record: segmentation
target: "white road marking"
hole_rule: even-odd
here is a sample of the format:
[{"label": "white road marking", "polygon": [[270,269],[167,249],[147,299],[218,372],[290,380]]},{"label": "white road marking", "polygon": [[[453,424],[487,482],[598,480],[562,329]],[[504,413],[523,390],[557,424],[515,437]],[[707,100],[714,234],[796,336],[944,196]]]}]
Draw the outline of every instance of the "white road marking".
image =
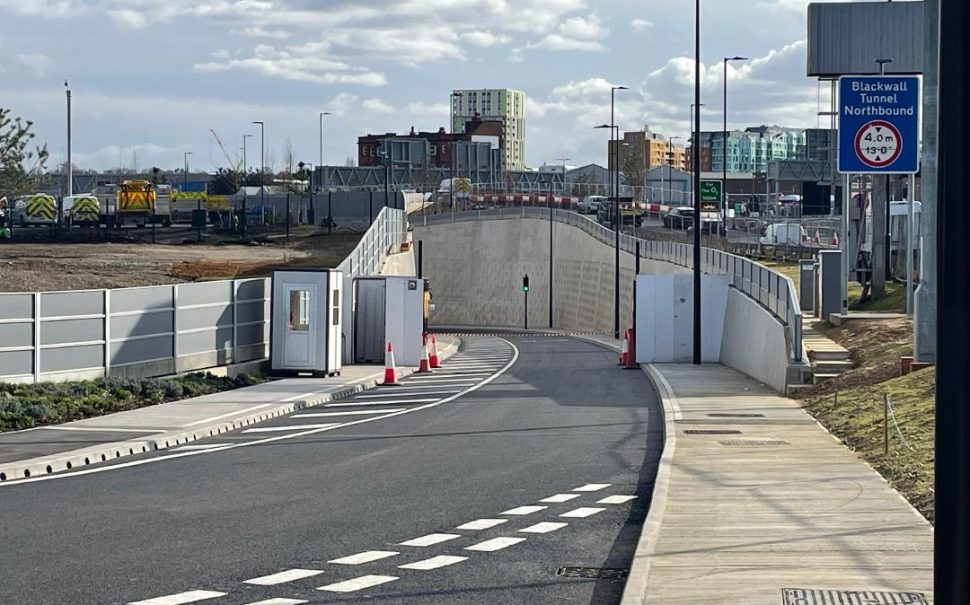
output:
[{"label": "white road marking", "polygon": [[348,565],[358,565],[386,558],[400,554],[395,551],[366,551],[361,553],[332,560],[328,563]]},{"label": "white road marking", "polygon": [[370,575],[369,575],[317,588],[316,590],[345,593],[353,592],[391,582],[400,579],[394,576]]},{"label": "white road marking", "polygon": [[[462,384],[473,384],[477,382],[477,379],[461,378],[446,378],[431,377],[427,378],[411,378],[401,387],[418,388],[428,388],[428,385],[438,385],[459,386]],[[395,387],[391,387],[395,390],[400,390]]]},{"label": "white road marking", "polygon": [[634,500],[637,496],[618,495],[614,495],[602,499],[596,502],[598,504],[622,504]]},{"label": "white road marking", "polygon": [[185,445],[174,449],[171,451],[183,451],[202,450],[206,450],[219,447],[223,447],[227,444],[223,443],[211,443],[207,444],[197,444]]},{"label": "white road marking", "polygon": [[454,534],[449,534],[435,533],[400,543],[399,545],[421,547],[434,545],[461,537],[460,535]]},{"label": "white road marking", "polygon": [[606,488],[611,486],[611,484],[587,484],[577,488],[571,491],[578,492],[590,492],[599,491]]},{"label": "white road marking", "polygon": [[506,519],[477,519],[479,520],[472,521],[459,526],[455,529],[462,530],[471,530],[476,531],[488,529],[509,521]]},{"label": "white road marking", "polygon": [[606,510],[605,508],[591,507],[581,507],[559,515],[560,517],[569,518],[585,518]]},{"label": "white road marking", "polygon": [[331,385],[325,388],[297,395],[292,396],[281,401],[285,403],[306,398],[313,395],[334,391],[337,387],[341,390],[345,387],[354,385],[371,380],[381,375],[380,373],[375,373],[375,374],[352,381],[348,383],[341,383],[338,385]]},{"label": "white road marking", "polygon": [[502,537],[492,539],[467,547],[466,550],[486,552],[492,552],[500,550],[521,542],[525,541],[525,538]]},{"label": "white road marking", "polygon": [[465,385],[473,385],[477,381],[470,381],[462,380],[452,384],[451,381],[444,381],[443,385],[432,382],[410,385],[406,383],[399,386],[391,387],[383,387],[379,390],[383,392],[396,392],[401,395],[409,396],[412,393],[401,393],[401,391],[410,390],[419,390],[435,388],[448,388],[453,390],[449,392],[456,392],[461,389]]},{"label": "white road marking", "polygon": [[352,407],[361,406],[384,405],[397,405],[419,403],[427,403],[440,401],[439,399],[431,398],[420,398],[418,399],[410,399],[412,400],[401,399],[385,401],[361,401],[342,403],[337,403],[327,404],[325,407],[331,408],[336,407]]},{"label": "white road marking", "polygon": [[284,598],[274,598],[272,599],[264,600],[247,604],[248,605],[301,605],[309,602],[304,600]]},{"label": "white road marking", "polygon": [[297,569],[288,570],[265,576],[247,580],[244,583],[248,584],[266,586],[276,585],[311,577],[321,574],[323,570]]},{"label": "white road marking", "polygon": [[346,411],[340,412],[331,412],[309,413],[301,414],[292,416],[292,418],[315,418],[360,415],[368,415],[392,413],[401,411],[405,408],[398,408],[396,409],[372,410]]},{"label": "white road marking", "polygon": [[117,428],[80,427],[68,426],[47,426],[36,428],[43,429],[63,431],[84,432],[104,432],[127,433],[163,433],[167,430],[145,429]]},{"label": "white road marking", "polygon": [[515,508],[499,513],[505,515],[528,515],[549,508],[545,506],[523,506]]},{"label": "white road marking", "polygon": [[556,495],[540,500],[540,502],[553,503],[559,503],[566,502],[573,499],[580,497],[580,494],[556,494]]},{"label": "white road marking", "polygon": [[243,430],[242,433],[261,433],[282,432],[295,431],[314,430],[338,426],[340,424],[330,423],[328,424],[301,424],[281,426],[265,427],[259,427]]},{"label": "white road marking", "polygon": [[567,526],[567,523],[551,522],[541,522],[518,531],[524,533],[531,533],[542,534],[552,532]]},{"label": "white road marking", "polygon": [[[395,393],[388,391],[370,395],[359,395],[355,397],[356,400],[374,400],[392,397],[399,397],[403,395],[400,393]],[[447,390],[442,390],[407,393],[405,396],[410,397],[416,397],[432,395],[452,394],[458,392],[458,389],[451,389]],[[430,389],[434,387],[426,387]]]},{"label": "white road marking", "polygon": [[422,570],[431,570],[455,564],[468,559],[468,557],[441,555],[424,560],[399,566],[399,568],[405,569]]},{"label": "white road marking", "polygon": [[276,404],[262,404],[247,408],[203,419],[186,424],[185,426],[189,427],[212,422],[236,415],[243,415],[250,412]]},{"label": "white road marking", "polygon": [[228,593],[202,590],[195,590],[129,603],[129,605],[181,605],[224,596]]},{"label": "white road marking", "polygon": [[244,447],[274,443],[305,437],[333,430],[340,427],[349,427],[433,408],[449,403],[459,398],[484,388],[506,373],[517,361],[520,354],[518,348],[511,342],[503,340],[512,350],[512,357],[502,369],[461,392],[443,399],[399,412],[365,418],[322,429],[309,430],[296,433],[264,438],[248,442],[228,444],[224,447],[197,451],[180,452],[118,464],[36,477],[0,482],[0,489],[14,485],[47,481],[55,481],[73,477],[110,472],[186,457],[202,455]]}]

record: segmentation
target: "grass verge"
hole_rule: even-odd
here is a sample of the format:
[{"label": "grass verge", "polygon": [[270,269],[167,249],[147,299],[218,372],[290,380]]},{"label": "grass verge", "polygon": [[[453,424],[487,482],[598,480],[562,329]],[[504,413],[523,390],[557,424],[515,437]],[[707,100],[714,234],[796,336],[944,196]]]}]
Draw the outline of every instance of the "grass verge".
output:
[{"label": "grass verge", "polygon": [[0,383],[0,432],[25,429],[68,422],[244,387],[264,382],[268,379],[259,374],[245,374],[231,378],[199,373],[180,377],[164,379],[141,379],[111,378],[63,383],[19,384]]},{"label": "grass verge", "polygon": [[[894,282],[886,282],[886,295],[877,299],[873,298],[862,304],[852,301],[858,301],[862,294],[862,287],[857,281],[850,281],[847,290],[847,295],[850,302],[851,311],[870,312],[904,313],[906,309],[906,285]],[[797,263],[767,260],[758,262],[791,278],[798,287],[799,281],[799,268]]]}]

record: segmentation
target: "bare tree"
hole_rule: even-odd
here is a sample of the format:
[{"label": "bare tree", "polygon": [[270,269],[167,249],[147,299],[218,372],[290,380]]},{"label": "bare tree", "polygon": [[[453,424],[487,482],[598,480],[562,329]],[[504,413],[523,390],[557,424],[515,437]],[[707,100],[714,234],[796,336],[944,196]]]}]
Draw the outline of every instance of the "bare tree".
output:
[{"label": "bare tree", "polygon": [[293,169],[295,162],[295,155],[292,141],[288,136],[284,149],[283,163],[286,170],[286,174],[291,175],[293,174]]}]

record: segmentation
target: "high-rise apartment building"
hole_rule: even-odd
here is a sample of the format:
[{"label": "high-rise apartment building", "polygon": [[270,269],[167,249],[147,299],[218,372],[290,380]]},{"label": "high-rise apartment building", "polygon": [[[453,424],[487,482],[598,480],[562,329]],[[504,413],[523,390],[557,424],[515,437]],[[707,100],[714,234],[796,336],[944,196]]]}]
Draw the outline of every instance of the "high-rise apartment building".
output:
[{"label": "high-rise apartment building", "polygon": [[[806,130],[768,126],[747,128],[743,131],[729,131],[727,138],[727,172],[765,172],[769,162],[796,159],[806,149]],[[724,161],[724,131],[701,132],[701,147],[708,150],[711,160],[709,170],[715,172],[723,171]]]},{"label": "high-rise apartment building", "polygon": [[504,133],[502,140],[504,161],[502,168],[506,170],[525,170],[525,113],[526,97],[524,92],[506,89],[464,89],[453,91],[451,99],[452,129],[454,133],[462,133],[466,123],[476,119],[485,120],[498,120],[503,123]]}]

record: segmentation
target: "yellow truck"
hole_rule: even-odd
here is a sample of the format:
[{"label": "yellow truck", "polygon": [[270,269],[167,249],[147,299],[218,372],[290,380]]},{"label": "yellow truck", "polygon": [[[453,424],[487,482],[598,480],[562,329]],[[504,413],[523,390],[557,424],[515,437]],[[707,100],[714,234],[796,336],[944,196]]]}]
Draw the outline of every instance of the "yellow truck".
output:
[{"label": "yellow truck", "polygon": [[115,223],[118,227],[122,227],[126,224],[134,224],[138,229],[153,223],[160,223],[168,227],[171,223],[171,187],[167,185],[156,185],[147,180],[128,180],[122,182],[117,191],[115,210]]}]

